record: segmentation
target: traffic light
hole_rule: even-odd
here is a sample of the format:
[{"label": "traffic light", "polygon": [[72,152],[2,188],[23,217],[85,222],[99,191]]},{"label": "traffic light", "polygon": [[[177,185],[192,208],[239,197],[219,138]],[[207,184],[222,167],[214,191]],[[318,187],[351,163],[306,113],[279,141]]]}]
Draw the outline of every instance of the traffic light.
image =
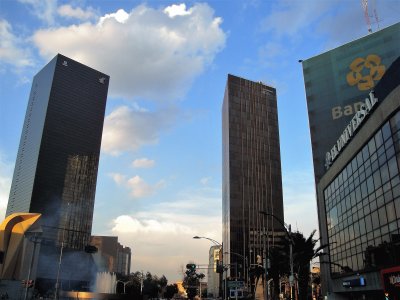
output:
[{"label": "traffic light", "polygon": [[224,271],[224,269],[223,264],[218,261],[217,260],[216,273],[223,273]]},{"label": "traffic light", "polygon": [[187,269],[193,272],[196,271],[196,264],[190,263],[191,264],[187,264],[186,267]]}]

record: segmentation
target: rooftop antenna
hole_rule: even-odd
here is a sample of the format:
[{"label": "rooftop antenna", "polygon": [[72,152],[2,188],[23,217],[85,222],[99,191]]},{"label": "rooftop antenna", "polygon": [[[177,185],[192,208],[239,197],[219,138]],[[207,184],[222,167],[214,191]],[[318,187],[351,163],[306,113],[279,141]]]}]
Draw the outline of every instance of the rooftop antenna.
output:
[{"label": "rooftop antenna", "polygon": [[361,0],[364,12],[365,20],[368,28],[368,32],[371,33],[372,33],[370,18],[368,11],[368,0]]}]

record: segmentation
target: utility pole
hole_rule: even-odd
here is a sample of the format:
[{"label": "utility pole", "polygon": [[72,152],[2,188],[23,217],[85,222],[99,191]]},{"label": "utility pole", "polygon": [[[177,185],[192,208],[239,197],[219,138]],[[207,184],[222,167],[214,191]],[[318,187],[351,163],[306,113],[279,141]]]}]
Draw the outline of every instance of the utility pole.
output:
[{"label": "utility pole", "polygon": [[237,261],[235,264],[235,276],[236,274],[235,279],[235,299],[238,300],[238,280],[236,279],[238,279],[237,275],[238,277],[237,268]]},{"label": "utility pole", "polygon": [[[290,252],[290,275],[289,279],[290,287],[290,296],[291,300],[293,299],[293,291],[292,293],[294,279],[293,270],[293,243],[291,239],[290,241],[290,246],[289,244]],[[291,225],[288,226],[289,230],[289,235],[291,238]]]},{"label": "utility pole", "polygon": [[[222,273],[220,273],[220,289],[221,291],[222,282],[224,287],[222,293],[222,299],[225,300],[226,283],[226,279],[225,277],[225,281],[223,277],[225,269],[223,261],[223,242],[221,243],[211,238],[200,236],[194,236],[193,239],[206,239],[212,242],[213,244],[221,247],[220,250],[219,255],[220,253],[220,258],[221,264],[220,269],[222,269]],[[219,295],[221,298],[221,292],[220,290],[220,295]]]},{"label": "utility pole", "polygon": [[36,234],[28,239],[28,240],[33,242],[34,243],[33,248],[30,264],[28,272],[28,277],[26,282],[25,289],[24,300],[26,300],[28,295],[29,284],[32,270],[33,268],[36,249],[36,245],[41,242],[40,235],[42,233],[39,233],[39,235]]},{"label": "utility pole", "polygon": [[143,278],[144,280],[143,269],[141,272],[141,283],[140,281],[141,285],[140,288],[140,292],[143,299]]},{"label": "utility pole", "polygon": [[293,245],[294,243],[291,234],[291,227],[290,223],[289,226],[276,216],[274,214],[268,213],[264,211],[259,211],[259,213],[264,215],[267,216],[271,216],[277,220],[283,227],[283,228],[288,236],[290,242],[289,246],[290,264],[290,274],[289,278],[290,288],[290,295],[291,293],[290,299],[292,300],[293,298],[293,294],[292,292],[294,279],[293,268]]},{"label": "utility pole", "polygon": [[63,230],[61,246],[59,258],[59,262],[58,267],[56,280],[55,291],[54,299],[56,300],[58,299],[59,287],[59,280],[61,267],[63,254],[63,248],[64,248],[66,224],[68,222],[69,212],[69,207],[70,203],[68,201],[67,206],[67,210],[65,222],[63,225]]},{"label": "utility pole", "polygon": [[267,258],[266,241],[266,237],[265,226],[263,229],[263,257],[264,275],[264,299],[267,300],[268,300],[268,277]]}]

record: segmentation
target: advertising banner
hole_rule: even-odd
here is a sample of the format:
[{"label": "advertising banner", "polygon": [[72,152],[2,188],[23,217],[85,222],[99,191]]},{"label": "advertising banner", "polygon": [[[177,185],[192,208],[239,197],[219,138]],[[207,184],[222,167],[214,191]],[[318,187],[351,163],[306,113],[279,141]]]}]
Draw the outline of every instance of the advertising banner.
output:
[{"label": "advertising banner", "polygon": [[399,300],[400,298],[400,266],[381,270],[381,278],[383,285],[384,289],[385,299],[392,300]]},{"label": "advertising banner", "polygon": [[400,22],[389,27],[319,55],[303,61],[303,70],[308,110],[313,156],[315,178],[317,183],[329,166],[325,165],[327,155],[355,114],[370,96],[371,92],[390,66],[400,55]]}]

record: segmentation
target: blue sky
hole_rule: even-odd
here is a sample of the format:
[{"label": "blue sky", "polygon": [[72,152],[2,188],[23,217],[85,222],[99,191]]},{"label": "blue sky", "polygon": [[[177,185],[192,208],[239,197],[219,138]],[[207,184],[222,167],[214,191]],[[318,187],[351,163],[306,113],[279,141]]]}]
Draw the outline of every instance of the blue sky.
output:
[{"label": "blue sky", "polygon": [[[188,1],[184,2],[162,1],[113,1],[1,0],[0,5],[0,216],[4,216],[24,117],[33,76],[58,52],[110,75],[111,79],[104,128],[94,215],[93,235],[118,235],[120,243],[133,249],[132,271],[142,270],[165,276],[171,281],[180,280],[182,267],[191,260],[201,265],[207,263],[210,244],[207,240],[193,240],[192,236],[199,235],[221,240],[221,106],[228,73],[271,85],[277,89],[284,194],[285,222],[307,234],[318,227],[317,222],[309,130],[301,64],[297,60],[308,58],[368,34],[361,1],[306,1]],[[369,0],[370,14],[377,12],[379,25],[372,16],[372,27],[374,31],[399,21],[400,7],[397,0]]]}]

